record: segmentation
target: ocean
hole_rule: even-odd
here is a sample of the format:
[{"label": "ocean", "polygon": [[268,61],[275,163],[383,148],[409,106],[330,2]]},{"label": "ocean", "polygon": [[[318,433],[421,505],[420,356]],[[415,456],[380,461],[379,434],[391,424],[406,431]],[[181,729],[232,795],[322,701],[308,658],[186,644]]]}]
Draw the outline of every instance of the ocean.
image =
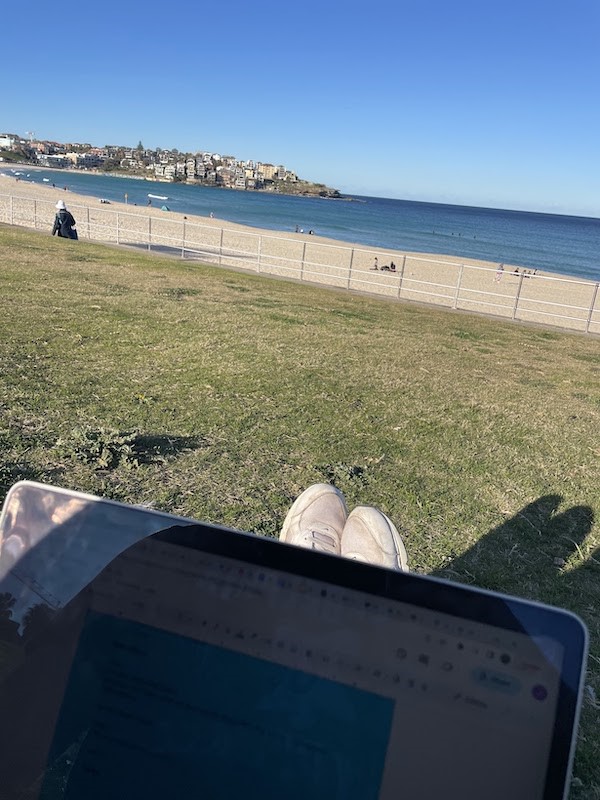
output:
[{"label": "ocean", "polygon": [[168,196],[168,200],[152,200],[156,206],[167,205],[170,210],[184,214],[208,216],[212,212],[217,219],[277,231],[313,230],[315,234],[347,242],[394,250],[441,254],[499,262],[600,281],[600,219],[539,213],[462,206],[371,197],[348,196],[343,199],[314,198],[193,186],[179,183],[163,183],[87,173],[4,167],[6,175],[21,171],[20,180],[56,185],[84,195],[116,201],[140,205],[148,204],[148,193]]}]

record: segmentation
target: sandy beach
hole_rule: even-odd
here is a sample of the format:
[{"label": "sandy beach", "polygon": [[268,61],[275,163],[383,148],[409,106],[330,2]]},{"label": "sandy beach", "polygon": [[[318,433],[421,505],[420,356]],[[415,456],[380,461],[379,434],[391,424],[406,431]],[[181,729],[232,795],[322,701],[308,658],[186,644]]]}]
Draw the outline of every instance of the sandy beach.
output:
[{"label": "sandy beach", "polygon": [[[501,274],[496,263],[440,255],[394,251],[349,244],[305,233],[278,232],[253,228],[213,218],[163,211],[155,205],[138,206],[115,202],[101,203],[99,199],[60,189],[61,177],[57,172],[56,187],[0,175],[0,222],[51,231],[57,201],[63,199],[76,220],[80,239],[131,246],[221,265],[408,301],[414,301],[528,322],[534,322],[591,333],[600,333],[600,293],[597,283],[538,271],[534,278],[518,265],[505,264]],[[395,272],[380,269],[394,262]],[[379,270],[373,269],[377,257]]]}]

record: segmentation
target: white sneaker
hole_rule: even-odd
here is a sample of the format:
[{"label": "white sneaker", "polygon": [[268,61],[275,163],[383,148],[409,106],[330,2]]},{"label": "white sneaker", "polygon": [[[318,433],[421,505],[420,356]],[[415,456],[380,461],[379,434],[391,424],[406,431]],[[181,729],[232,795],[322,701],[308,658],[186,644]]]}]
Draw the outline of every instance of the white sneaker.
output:
[{"label": "white sneaker", "polygon": [[406,550],[401,537],[394,525],[388,517],[377,509],[369,506],[358,506],[350,514],[344,527],[341,539],[341,556],[401,571],[408,571],[408,562]]},{"label": "white sneaker", "polygon": [[348,514],[344,498],[341,492],[329,484],[315,484],[304,491],[294,502],[285,519],[280,535],[279,540],[290,544],[337,555],[341,554],[340,539]]}]

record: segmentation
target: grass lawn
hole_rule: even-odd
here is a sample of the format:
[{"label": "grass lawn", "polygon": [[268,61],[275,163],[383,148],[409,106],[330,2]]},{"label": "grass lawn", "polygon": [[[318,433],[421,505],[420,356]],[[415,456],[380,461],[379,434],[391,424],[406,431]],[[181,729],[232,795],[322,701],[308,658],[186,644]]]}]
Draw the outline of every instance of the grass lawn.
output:
[{"label": "grass lawn", "polygon": [[591,630],[591,654],[572,798],[600,798],[600,523],[600,339],[354,295],[87,243],[53,239],[46,235],[0,225],[0,502],[14,480],[31,478],[276,537],[288,507],[302,489],[316,481],[334,482],[346,495],[349,506],[373,503],[403,528],[412,569],[560,605],[581,614]]}]

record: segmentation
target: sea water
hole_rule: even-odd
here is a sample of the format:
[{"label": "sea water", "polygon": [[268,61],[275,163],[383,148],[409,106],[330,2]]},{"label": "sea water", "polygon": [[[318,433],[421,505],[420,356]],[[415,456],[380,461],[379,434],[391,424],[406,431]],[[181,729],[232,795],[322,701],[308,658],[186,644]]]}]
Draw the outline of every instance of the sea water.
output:
[{"label": "sea water", "polygon": [[171,211],[183,214],[208,216],[212,213],[217,219],[276,231],[293,232],[297,229],[350,243],[393,250],[433,253],[485,260],[564,274],[600,281],[600,219],[539,213],[472,207],[371,197],[348,196],[341,199],[294,196],[263,192],[229,190],[176,183],[164,183],[73,171],[29,170],[24,166],[3,170],[7,174],[21,173],[20,179],[68,190],[100,199],[124,202],[134,205],[148,205],[148,194],[167,196],[168,200],[151,200],[156,207],[167,205]]}]

